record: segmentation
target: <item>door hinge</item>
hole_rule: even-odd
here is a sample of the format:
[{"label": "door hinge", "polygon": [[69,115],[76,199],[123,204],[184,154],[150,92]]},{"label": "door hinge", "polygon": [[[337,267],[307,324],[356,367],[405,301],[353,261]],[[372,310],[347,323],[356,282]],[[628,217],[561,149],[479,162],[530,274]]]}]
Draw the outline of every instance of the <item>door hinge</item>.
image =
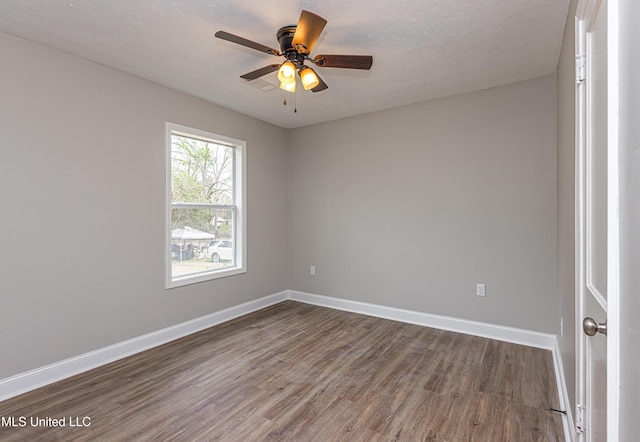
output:
[{"label": "door hinge", "polygon": [[586,54],[577,54],[575,58],[576,68],[576,83],[579,84],[586,80]]},{"label": "door hinge", "polygon": [[576,407],[576,431],[579,433],[585,433],[586,427],[585,417],[586,411],[586,407],[579,404],[577,404]]}]

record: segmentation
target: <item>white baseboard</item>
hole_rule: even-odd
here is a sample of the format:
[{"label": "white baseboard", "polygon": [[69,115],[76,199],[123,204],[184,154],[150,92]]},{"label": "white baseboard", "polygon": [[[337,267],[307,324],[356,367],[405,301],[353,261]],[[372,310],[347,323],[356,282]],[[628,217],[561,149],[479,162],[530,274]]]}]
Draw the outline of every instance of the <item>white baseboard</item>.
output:
[{"label": "white baseboard", "polygon": [[86,353],[42,367],[7,378],[0,380],[0,401],[4,400],[106,364],[174,340],[286,300],[288,296],[288,291],[278,293],[254,300],[150,333]]},{"label": "white baseboard", "polygon": [[555,349],[555,335],[515,328],[450,317],[419,312],[361,302],[318,295],[298,291],[288,290],[288,299],[315,305],[327,307],[387,319],[456,332],[539,348],[551,350]]},{"label": "white baseboard", "polygon": [[106,347],[4,379],[0,380],[0,402],[18,395],[106,364],[191,334],[286,300],[290,300],[387,319],[493,339],[539,348],[552,350],[561,408],[567,410],[567,415],[563,420],[566,440],[570,442],[574,441],[573,420],[568,399],[561,357],[556,335],[485,323],[343,299],[291,290],[281,292],[251,301]]},{"label": "white baseboard", "polygon": [[554,347],[552,352],[553,356],[554,367],[558,388],[559,405],[561,410],[566,410],[566,415],[563,416],[563,426],[566,442],[574,442],[576,438],[576,434],[575,429],[576,427],[572,412],[571,403],[569,399],[564,372],[563,362],[558,340],[556,336]]}]

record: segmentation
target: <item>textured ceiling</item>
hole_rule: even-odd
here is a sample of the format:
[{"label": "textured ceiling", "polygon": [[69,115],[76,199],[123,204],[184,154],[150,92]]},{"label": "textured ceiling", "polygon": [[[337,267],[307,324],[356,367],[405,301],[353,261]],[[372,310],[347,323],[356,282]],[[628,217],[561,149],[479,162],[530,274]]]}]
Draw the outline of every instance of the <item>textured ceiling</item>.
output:
[{"label": "textured ceiling", "polygon": [[[555,72],[570,0],[338,0],[308,1],[284,0],[1,0],[0,5],[0,30],[64,51],[175,89],[285,128],[292,128],[474,90],[478,90],[538,77]],[[287,94],[288,106],[283,105],[284,92],[267,84],[277,84],[276,74],[272,73],[253,82],[240,79],[240,75],[272,63],[279,63],[281,59],[214,38],[215,31],[224,30],[277,49],[276,32],[280,27],[296,23],[303,8],[326,18],[328,23],[311,54],[361,54],[374,56],[373,68],[369,71],[322,68],[316,69],[330,89],[313,94],[300,88],[295,95]],[[294,113],[294,100],[298,110]]]}]

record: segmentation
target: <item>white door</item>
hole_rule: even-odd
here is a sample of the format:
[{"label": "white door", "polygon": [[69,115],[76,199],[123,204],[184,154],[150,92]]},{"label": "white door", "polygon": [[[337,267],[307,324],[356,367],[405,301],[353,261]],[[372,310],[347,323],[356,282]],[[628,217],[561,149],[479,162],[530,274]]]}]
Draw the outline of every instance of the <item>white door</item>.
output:
[{"label": "white door", "polygon": [[[638,144],[640,137],[640,92],[639,84],[640,72],[639,46],[640,42],[640,2],[636,0],[619,0],[619,74],[619,111],[620,219],[620,262],[619,317],[617,330],[611,330],[610,339],[610,348],[617,331],[619,338],[619,360],[618,375],[619,400],[618,404],[619,418],[619,441],[632,441],[638,439],[638,422],[640,415],[640,383],[638,377],[640,373],[640,325],[638,318],[640,311],[640,254],[640,158]],[[615,325],[610,311],[610,322]]]},{"label": "white door", "polygon": [[580,441],[600,441],[613,440],[618,429],[610,409],[616,389],[607,388],[612,368],[611,340],[607,336],[607,318],[611,319],[612,299],[617,297],[617,264],[618,260],[617,215],[617,119],[613,112],[616,101],[616,92],[610,88],[618,70],[611,67],[617,61],[611,58],[609,45],[617,40],[611,32],[611,15],[616,1],[598,0],[579,1],[577,12],[577,112],[578,118],[577,141],[577,215],[576,220],[577,242],[577,300],[576,304],[577,326],[577,375],[576,422]]}]

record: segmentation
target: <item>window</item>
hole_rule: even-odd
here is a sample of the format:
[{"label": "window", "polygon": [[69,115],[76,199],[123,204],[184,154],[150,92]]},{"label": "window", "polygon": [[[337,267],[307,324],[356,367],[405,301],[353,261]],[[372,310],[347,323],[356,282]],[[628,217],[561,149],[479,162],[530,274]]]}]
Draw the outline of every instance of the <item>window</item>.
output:
[{"label": "window", "polygon": [[246,142],[170,123],[167,123],[167,191],[166,286],[169,288],[246,272],[245,156]]}]

